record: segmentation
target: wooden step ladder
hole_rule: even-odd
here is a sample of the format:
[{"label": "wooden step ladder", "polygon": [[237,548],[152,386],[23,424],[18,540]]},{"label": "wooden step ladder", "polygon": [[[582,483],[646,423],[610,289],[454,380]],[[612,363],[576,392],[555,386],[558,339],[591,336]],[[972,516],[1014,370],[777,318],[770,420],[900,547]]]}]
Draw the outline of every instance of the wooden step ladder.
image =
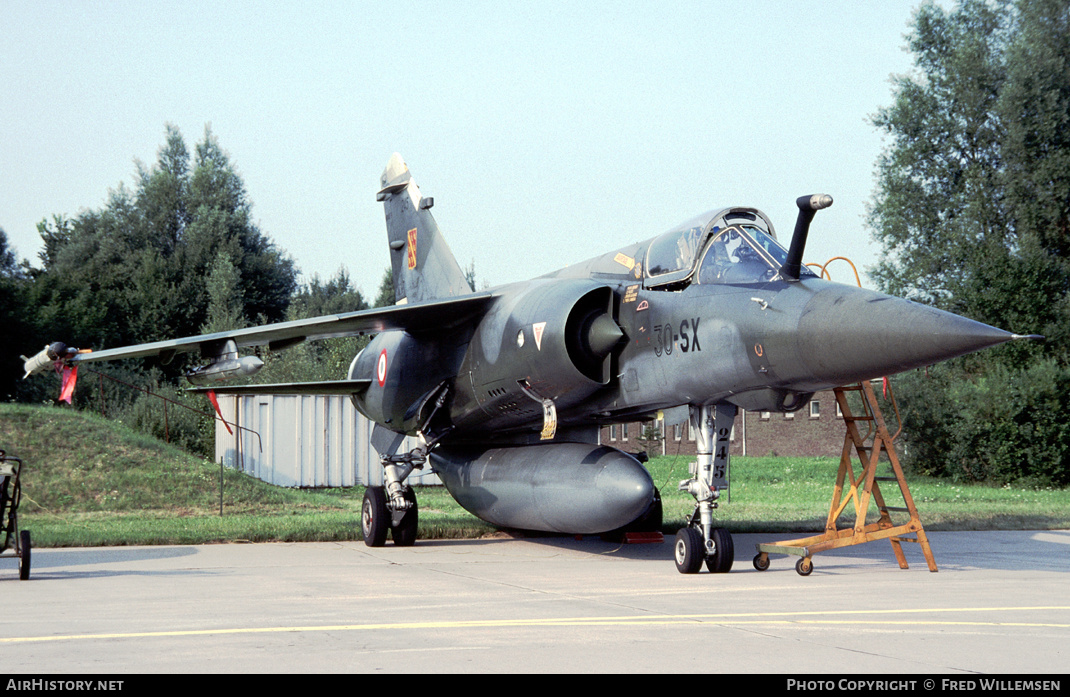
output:
[{"label": "wooden step ladder", "polygon": [[[753,562],[757,570],[769,569],[769,553],[800,556],[795,568],[800,575],[809,575],[813,570],[812,556],[823,551],[883,539],[889,539],[900,568],[907,569],[908,565],[901,546],[902,542],[918,542],[931,572],[938,571],[927,537],[905,480],[893,442],[896,436],[890,435],[870,382],[836,388],[834,392],[846,426],[846,433],[838,472],[824,533],[813,537],[757,545],[758,553]],[[888,506],[880,489],[880,482],[897,482],[905,505],[901,507]],[[855,521],[852,527],[837,528],[837,520],[853,501]],[[877,476],[882,451],[892,467],[892,476]],[[862,411],[856,415],[852,410],[848,396],[855,392],[861,397]],[[866,519],[872,500],[880,513],[877,522],[866,525]],[[891,518],[892,512],[910,514],[907,523],[896,525]],[[862,470],[856,479],[854,473],[852,450],[859,460]],[[859,430],[860,422],[869,425],[865,437]]]}]

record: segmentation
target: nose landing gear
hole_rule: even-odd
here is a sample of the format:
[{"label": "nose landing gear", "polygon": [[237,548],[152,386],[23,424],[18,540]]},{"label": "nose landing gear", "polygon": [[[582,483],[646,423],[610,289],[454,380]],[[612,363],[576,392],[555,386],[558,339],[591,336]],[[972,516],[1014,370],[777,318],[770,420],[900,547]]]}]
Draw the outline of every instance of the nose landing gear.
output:
[{"label": "nose landing gear", "polygon": [[719,405],[691,407],[691,423],[696,433],[697,461],[691,468],[691,478],[680,482],[679,489],[690,493],[696,498],[696,506],[687,526],[677,532],[674,548],[674,557],[678,572],[687,574],[697,573],[704,562],[711,573],[726,573],[731,569],[734,559],[734,548],[731,535],[726,529],[713,527],[713,515],[721,490],[727,489],[730,433],[738,409],[729,403]]}]

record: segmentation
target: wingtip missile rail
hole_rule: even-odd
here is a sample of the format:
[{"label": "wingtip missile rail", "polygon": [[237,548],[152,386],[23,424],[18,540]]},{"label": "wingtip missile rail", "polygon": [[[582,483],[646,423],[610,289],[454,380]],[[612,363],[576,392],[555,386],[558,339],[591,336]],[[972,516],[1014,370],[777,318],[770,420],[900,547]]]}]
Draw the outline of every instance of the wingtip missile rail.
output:
[{"label": "wingtip missile rail", "polygon": [[24,363],[25,372],[23,379],[27,378],[31,375],[55,365],[57,361],[64,361],[81,352],[78,348],[66,346],[63,342],[54,342],[32,357],[20,356]]}]

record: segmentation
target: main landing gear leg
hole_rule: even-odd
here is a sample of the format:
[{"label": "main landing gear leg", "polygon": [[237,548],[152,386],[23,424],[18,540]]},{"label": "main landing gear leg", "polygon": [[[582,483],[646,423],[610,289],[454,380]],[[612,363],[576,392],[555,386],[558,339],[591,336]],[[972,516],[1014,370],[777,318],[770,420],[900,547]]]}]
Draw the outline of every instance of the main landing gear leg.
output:
[{"label": "main landing gear leg", "polygon": [[395,546],[411,546],[415,543],[418,527],[418,504],[414,490],[404,482],[413,470],[423,468],[427,462],[429,452],[452,427],[448,427],[435,434],[430,434],[432,420],[445,404],[449,390],[441,385],[437,390],[437,396],[421,428],[417,433],[421,444],[408,453],[399,455],[395,453],[403,440],[401,435],[388,432],[385,428],[377,426],[378,432],[373,434],[373,444],[379,442],[378,451],[388,453],[379,457],[384,470],[384,487],[367,487],[362,505],[361,521],[363,538],[367,546],[378,547],[385,545],[387,531],[391,533]]},{"label": "main landing gear leg", "polygon": [[392,535],[394,544],[400,546],[410,546],[415,543],[418,525],[418,503],[412,487],[405,484],[405,480],[414,469],[422,468],[426,460],[426,452],[421,446],[408,453],[381,457],[384,473],[385,486],[370,486],[366,488],[361,513],[362,534],[366,545],[372,547],[384,547],[388,530]]},{"label": "main landing gear leg", "polygon": [[697,573],[704,562],[711,573],[724,573],[730,570],[734,560],[734,550],[731,535],[724,528],[714,528],[713,515],[721,491],[727,488],[728,478],[730,434],[738,408],[729,404],[691,406],[691,427],[696,434],[697,458],[690,471],[691,478],[680,482],[679,489],[691,493],[698,503],[686,526],[677,532],[674,550],[676,566],[681,573]]}]

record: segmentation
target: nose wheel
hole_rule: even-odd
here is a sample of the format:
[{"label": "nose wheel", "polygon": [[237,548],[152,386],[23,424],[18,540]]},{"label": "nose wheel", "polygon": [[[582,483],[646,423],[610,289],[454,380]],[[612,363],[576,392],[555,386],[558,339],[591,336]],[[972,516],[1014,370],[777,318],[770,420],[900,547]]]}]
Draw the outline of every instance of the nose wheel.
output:
[{"label": "nose wheel", "polygon": [[679,530],[676,536],[674,546],[674,559],[679,573],[689,574],[698,573],[704,562],[710,573],[727,573],[731,569],[734,559],[734,547],[731,534],[723,528],[716,528],[711,531],[711,539],[709,545],[703,538],[702,532],[698,528],[689,526]]},{"label": "nose wheel", "polygon": [[687,527],[679,530],[675,539],[674,554],[676,566],[680,573],[693,574],[699,571],[703,562],[703,554],[701,534],[695,528]]}]

